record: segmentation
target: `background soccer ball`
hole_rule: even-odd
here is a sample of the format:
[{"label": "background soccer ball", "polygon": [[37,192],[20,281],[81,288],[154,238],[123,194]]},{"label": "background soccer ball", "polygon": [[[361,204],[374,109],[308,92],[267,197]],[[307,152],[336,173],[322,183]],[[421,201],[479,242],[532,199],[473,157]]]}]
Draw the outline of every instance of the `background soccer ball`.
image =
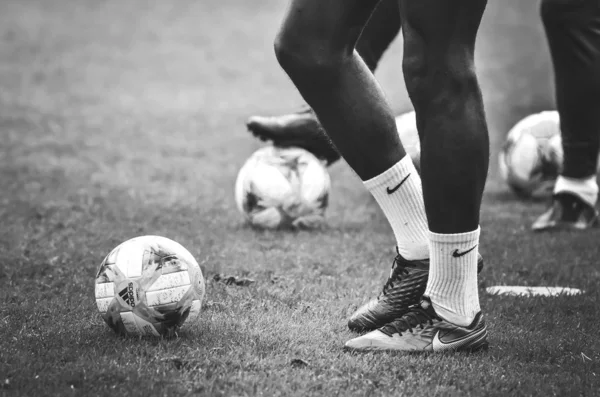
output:
[{"label": "background soccer ball", "polygon": [[116,333],[123,334],[149,336],[171,336],[180,328],[187,328],[196,323],[198,318],[205,291],[204,277],[198,264],[190,252],[178,243],[167,238],[156,236],[143,236],[128,240],[113,249],[101,264],[96,277],[95,292],[97,306],[104,320]]},{"label": "background soccer ball", "polygon": [[313,227],[324,223],[324,213],[328,204],[328,199],[330,188],[330,177],[325,167],[316,157],[306,150],[298,148],[279,148],[268,146],[260,149],[253,153],[240,170],[235,185],[235,198],[238,208],[252,225],[263,228],[294,227]]},{"label": "background soccer ball", "polygon": [[528,116],[521,120],[508,132],[505,143],[499,155],[499,167],[501,176],[511,189],[521,197],[542,198],[550,196],[562,165],[562,147],[560,143],[560,124],[558,112],[554,111],[544,111],[539,113]]},{"label": "background soccer ball", "polygon": [[401,142],[406,152],[411,158],[417,170],[420,171],[420,154],[421,150],[420,145],[420,140],[418,134],[416,120],[416,113],[412,111],[400,115],[395,118],[397,128]]}]

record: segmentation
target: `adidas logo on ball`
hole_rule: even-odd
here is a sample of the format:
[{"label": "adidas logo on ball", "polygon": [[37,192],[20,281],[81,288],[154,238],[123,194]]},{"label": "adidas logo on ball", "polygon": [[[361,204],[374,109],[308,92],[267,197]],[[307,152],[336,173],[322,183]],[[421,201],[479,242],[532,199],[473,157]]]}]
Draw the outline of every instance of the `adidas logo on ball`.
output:
[{"label": "adidas logo on ball", "polygon": [[131,282],[130,282],[127,287],[126,287],[119,292],[119,296],[131,307],[135,307],[135,303],[133,287],[133,283]]}]

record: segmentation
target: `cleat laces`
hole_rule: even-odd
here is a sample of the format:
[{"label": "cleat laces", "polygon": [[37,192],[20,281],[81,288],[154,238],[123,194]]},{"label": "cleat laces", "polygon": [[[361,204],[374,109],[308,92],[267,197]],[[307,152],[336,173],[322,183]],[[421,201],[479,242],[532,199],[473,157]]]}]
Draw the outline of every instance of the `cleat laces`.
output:
[{"label": "cleat laces", "polygon": [[404,275],[408,275],[409,273],[407,267],[412,265],[403,260],[400,255],[397,255],[394,260],[392,268],[393,268],[389,278],[387,280],[379,297],[380,298],[386,295],[389,289],[393,288],[395,283],[401,282]]},{"label": "cleat laces", "polygon": [[398,319],[387,324],[380,328],[381,332],[391,337],[395,333],[402,335],[403,332],[409,332],[413,333],[413,329],[417,327],[424,330],[424,323],[427,323],[432,326],[434,318],[424,309],[419,305],[415,305],[410,311]]}]

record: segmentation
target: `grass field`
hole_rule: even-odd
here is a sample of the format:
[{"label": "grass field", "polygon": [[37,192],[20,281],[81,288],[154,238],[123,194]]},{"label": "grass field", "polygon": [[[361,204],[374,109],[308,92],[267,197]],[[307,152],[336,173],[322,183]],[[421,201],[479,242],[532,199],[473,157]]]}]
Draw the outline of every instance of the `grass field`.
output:
[{"label": "grass field", "polygon": [[[404,356],[397,354],[348,354],[341,347],[353,335],[345,325],[350,312],[380,291],[393,257],[393,235],[382,214],[345,163],[332,167],[333,188],[326,229],[310,232],[257,232],[245,226],[233,203],[233,182],[244,159],[260,145],[246,133],[243,122],[251,113],[287,111],[300,103],[300,98],[275,61],[271,44],[286,1],[190,0],[151,2],[139,0],[3,0],[0,4],[0,137],[0,396],[141,396],[218,395],[501,396],[600,395],[600,343],[596,340],[600,274],[598,259],[600,232],[532,235],[527,228],[545,204],[517,201],[496,178],[495,154],[507,128],[525,114],[552,106],[549,60],[533,0],[491,0],[479,41],[478,64],[491,128],[494,157],[483,209],[481,250],[487,265],[480,277],[481,287],[502,284],[574,286],[586,290],[584,296],[530,299],[488,296],[481,289],[481,302],[488,319],[491,349],[483,354]],[[199,330],[174,340],[123,339],[114,335],[96,312],[93,290],[94,275],[103,257],[120,242],[143,233],[163,235],[181,243],[195,255],[209,281]],[[396,110],[409,109],[404,86],[399,84],[400,41],[389,52],[378,74]],[[218,273],[255,279],[249,287],[229,286],[210,280]]]}]

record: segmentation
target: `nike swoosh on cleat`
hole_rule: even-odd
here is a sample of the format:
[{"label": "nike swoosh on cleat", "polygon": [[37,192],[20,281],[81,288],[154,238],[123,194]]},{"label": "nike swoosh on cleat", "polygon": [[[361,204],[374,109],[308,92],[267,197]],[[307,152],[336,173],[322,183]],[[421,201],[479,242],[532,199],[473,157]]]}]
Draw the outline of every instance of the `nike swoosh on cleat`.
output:
[{"label": "nike swoosh on cleat", "polygon": [[389,195],[392,194],[402,186],[402,185],[408,178],[411,174],[409,173],[399,184],[392,188],[388,187],[387,186],[386,190]]},{"label": "nike swoosh on cleat", "polygon": [[476,332],[471,333],[466,335],[461,338],[456,339],[448,342],[442,342],[439,337],[439,330],[435,335],[433,339],[432,344],[433,351],[438,351],[455,350],[472,342],[476,340],[488,331],[485,326]]},{"label": "nike swoosh on cleat", "polygon": [[457,249],[454,250],[452,254],[452,255],[454,258],[458,258],[463,256],[472,251],[478,246],[476,244],[475,246],[468,250],[463,252],[459,252],[459,250]]}]

